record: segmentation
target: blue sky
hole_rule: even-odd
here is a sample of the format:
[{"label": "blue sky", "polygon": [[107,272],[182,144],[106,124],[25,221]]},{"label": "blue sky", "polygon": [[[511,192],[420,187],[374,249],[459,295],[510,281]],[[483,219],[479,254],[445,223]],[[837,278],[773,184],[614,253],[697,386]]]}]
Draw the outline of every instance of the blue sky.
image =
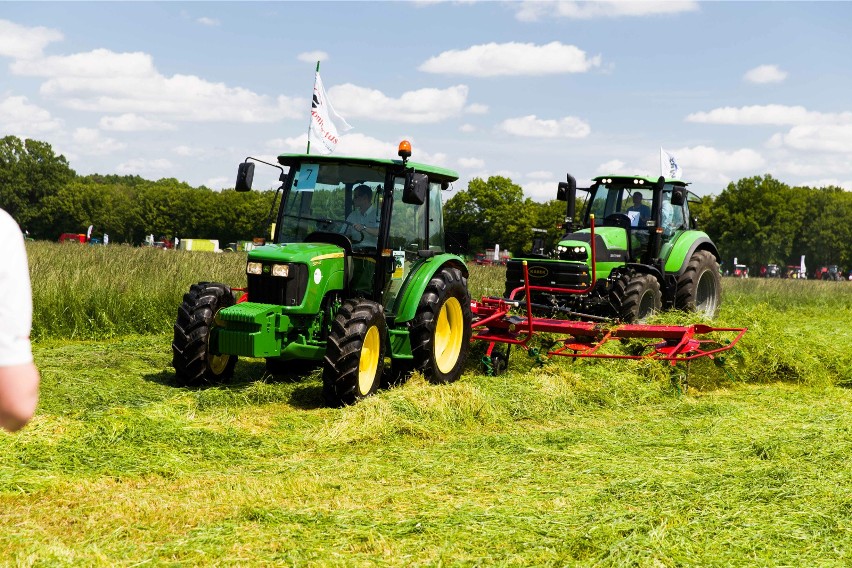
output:
[{"label": "blue sky", "polygon": [[[217,189],[233,185],[237,164],[249,155],[269,159],[282,152],[304,152],[316,59],[332,105],[354,128],[342,135],[336,153],[394,158],[398,141],[411,139],[414,159],[458,170],[460,191],[472,177],[508,176],[537,202],[554,198],[557,184],[571,172],[583,186],[596,174],[643,173],[658,176],[660,147],[675,155],[696,194],[719,194],[730,181],[768,173],[790,185],[838,185],[852,191],[852,34],[852,2],[424,2],[187,2],[0,3],[0,133],[45,140],[67,157],[77,173],[134,174],[150,179],[170,177]],[[274,177],[258,170],[255,187],[271,187]]]}]

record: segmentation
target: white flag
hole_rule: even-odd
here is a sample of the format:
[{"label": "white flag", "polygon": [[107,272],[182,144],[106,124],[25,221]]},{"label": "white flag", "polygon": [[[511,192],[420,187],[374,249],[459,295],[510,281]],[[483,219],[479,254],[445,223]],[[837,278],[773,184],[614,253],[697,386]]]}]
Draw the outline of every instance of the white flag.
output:
[{"label": "white flag", "polygon": [[660,159],[661,175],[668,179],[681,179],[682,171],[676,160],[675,156],[661,148],[660,149]]},{"label": "white flag", "polygon": [[309,133],[309,146],[314,145],[321,154],[331,154],[339,141],[339,131],[345,132],[352,128],[340,115],[335,112],[327,96],[318,71],[316,72],[311,114],[311,127]]}]

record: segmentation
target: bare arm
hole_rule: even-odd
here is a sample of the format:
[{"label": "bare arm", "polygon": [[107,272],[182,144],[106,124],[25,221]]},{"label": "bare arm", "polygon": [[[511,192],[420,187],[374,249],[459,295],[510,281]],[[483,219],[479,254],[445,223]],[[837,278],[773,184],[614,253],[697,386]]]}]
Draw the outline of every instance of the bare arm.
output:
[{"label": "bare arm", "polygon": [[38,400],[38,390],[40,379],[39,373],[33,362],[24,364],[0,367],[0,427],[13,432],[19,430],[25,426],[33,416]]}]

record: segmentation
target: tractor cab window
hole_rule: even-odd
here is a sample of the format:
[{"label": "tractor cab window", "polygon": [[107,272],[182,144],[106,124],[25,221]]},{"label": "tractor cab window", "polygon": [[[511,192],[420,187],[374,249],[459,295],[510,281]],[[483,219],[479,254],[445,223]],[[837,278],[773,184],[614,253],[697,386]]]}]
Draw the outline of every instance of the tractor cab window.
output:
[{"label": "tractor cab window", "polygon": [[444,231],[442,216],[442,204],[441,185],[438,183],[430,183],[429,194],[429,240],[428,244],[430,249],[437,252],[444,252],[445,248]]},{"label": "tractor cab window", "polygon": [[661,215],[661,225],[663,229],[663,238],[669,238],[673,235],[675,231],[688,228],[686,221],[688,217],[687,207],[685,198],[683,205],[673,205],[671,202],[672,194],[674,187],[668,183],[663,190],[662,194]]},{"label": "tractor cab window", "polygon": [[284,201],[278,228],[277,242],[303,242],[312,232],[338,233],[351,240],[353,250],[375,251],[380,219],[380,200],[385,173],[385,168],[365,165],[338,163],[312,163],[302,162],[293,174],[293,181]]},{"label": "tractor cab window", "polygon": [[417,251],[427,248],[426,227],[426,205],[417,205],[404,203],[401,198],[404,186],[404,177],[396,177],[394,181],[394,194],[395,198],[391,216],[388,246],[394,251],[407,253],[415,256]]}]

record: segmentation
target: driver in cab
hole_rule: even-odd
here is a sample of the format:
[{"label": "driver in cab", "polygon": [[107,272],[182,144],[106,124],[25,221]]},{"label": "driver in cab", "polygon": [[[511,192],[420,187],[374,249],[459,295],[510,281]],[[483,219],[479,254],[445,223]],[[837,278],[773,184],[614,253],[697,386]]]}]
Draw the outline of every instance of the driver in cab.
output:
[{"label": "driver in cab", "polygon": [[346,234],[352,239],[353,244],[376,247],[377,243],[377,236],[379,231],[376,211],[372,204],[372,189],[368,186],[363,184],[355,187],[353,194],[353,209],[346,219],[350,226]]},{"label": "driver in cab", "polygon": [[[648,205],[643,204],[643,195],[637,191],[632,195],[633,205],[628,208],[628,215],[631,219],[631,224],[635,227],[645,227],[646,223],[651,217],[651,211]],[[633,215],[629,215],[632,211]]]}]

